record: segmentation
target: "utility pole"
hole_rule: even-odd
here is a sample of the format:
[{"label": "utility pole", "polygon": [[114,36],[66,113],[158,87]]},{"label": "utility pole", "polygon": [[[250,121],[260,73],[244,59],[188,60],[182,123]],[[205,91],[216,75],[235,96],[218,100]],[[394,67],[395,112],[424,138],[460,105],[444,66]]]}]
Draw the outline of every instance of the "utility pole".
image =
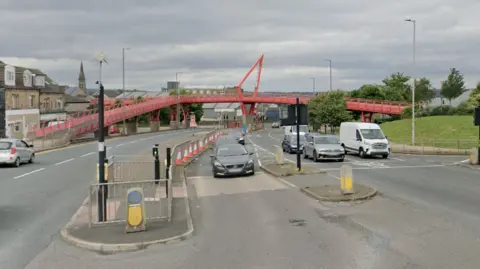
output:
[{"label": "utility pole", "polygon": [[297,159],[297,170],[300,171],[301,171],[301,165],[300,146],[300,132],[299,128],[300,122],[300,104],[298,96],[296,99],[296,108],[295,106],[296,112],[296,130],[297,152],[296,151]]},{"label": "utility pole", "polygon": [[100,64],[99,75],[99,81],[96,82],[99,86],[98,107],[98,147],[99,155],[98,153],[99,179],[98,204],[98,221],[102,222],[106,220],[106,211],[107,189],[105,177],[105,169],[106,151],[106,147],[104,141],[104,88],[102,82],[102,66],[103,62],[107,63],[104,57],[103,52],[96,57]]},{"label": "utility pole", "polygon": [[125,135],[127,134],[126,129],[126,115],[125,100],[126,96],[125,91],[125,52],[126,50],[130,50],[130,48],[122,48],[122,95],[123,95],[122,99],[122,104],[123,122],[123,134]]},{"label": "utility pole", "polygon": [[176,85],[176,93],[177,97],[176,108],[176,119],[177,129],[179,128],[180,124],[180,103],[179,94],[180,96],[179,90],[179,86],[178,77],[181,73],[182,72],[177,72],[176,75],[176,81],[175,79]]},{"label": "utility pole", "polygon": [[410,19],[405,19],[406,22],[411,22],[413,25],[413,44],[412,59],[412,76],[413,80],[412,93],[412,139],[412,145],[415,145],[415,90],[416,84],[415,86],[416,81],[415,76],[415,68],[416,48],[416,20]]},{"label": "utility pole", "polygon": [[330,91],[332,91],[332,60],[330,59],[326,59],[324,60],[329,62],[329,77]]},{"label": "utility pole", "polygon": [[315,85],[316,79],[314,78],[309,78],[312,80],[313,84],[313,89],[312,87],[313,91],[314,96],[316,91],[316,86]]}]

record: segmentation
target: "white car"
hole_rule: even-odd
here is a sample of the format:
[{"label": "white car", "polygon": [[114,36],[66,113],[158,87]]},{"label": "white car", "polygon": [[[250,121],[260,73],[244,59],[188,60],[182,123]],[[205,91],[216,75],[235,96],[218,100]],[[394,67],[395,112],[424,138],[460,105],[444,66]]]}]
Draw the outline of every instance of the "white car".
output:
[{"label": "white car", "polygon": [[0,139],[0,164],[14,165],[15,167],[19,167],[23,163],[33,163],[35,158],[35,153],[33,147],[33,145],[29,145],[24,141],[20,139]]},{"label": "white car", "polygon": [[387,138],[378,124],[357,122],[343,122],[340,126],[340,143],[344,148],[346,152],[351,152],[358,153],[361,158],[368,156],[381,156],[384,158],[388,158],[390,151],[390,144]]}]

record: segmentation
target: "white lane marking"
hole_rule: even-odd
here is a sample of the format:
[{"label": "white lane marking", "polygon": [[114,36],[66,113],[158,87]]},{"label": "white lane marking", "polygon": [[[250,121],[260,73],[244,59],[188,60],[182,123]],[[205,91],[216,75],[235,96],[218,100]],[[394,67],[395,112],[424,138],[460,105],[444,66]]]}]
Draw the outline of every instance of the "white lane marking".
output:
[{"label": "white lane marking", "polygon": [[68,159],[57,163],[54,165],[58,165],[66,163],[74,160],[74,158],[70,158],[72,159]]},{"label": "white lane marking", "polygon": [[29,175],[30,175],[34,173],[39,172],[43,170],[45,170],[45,168],[41,168],[36,170],[20,175],[13,178],[16,179]]},{"label": "white lane marking", "polygon": [[389,159],[392,159],[400,161],[405,161],[405,160],[398,158],[393,157],[389,157]]},{"label": "white lane marking", "polygon": [[[388,166],[380,167],[382,166],[372,167],[366,167],[352,168],[352,170],[370,170],[389,169],[402,169],[421,168],[425,168],[440,167],[451,166],[454,164],[444,164],[440,165],[428,165],[408,166]],[[330,171],[337,171],[341,169],[339,168],[320,168],[321,170]]]},{"label": "white lane marking", "polygon": [[277,179],[283,183],[284,184],[290,187],[291,188],[298,188],[298,186],[297,186],[292,183],[291,183],[284,179],[279,177],[275,178]]},{"label": "white lane marking", "polygon": [[129,144],[132,144],[137,142],[137,140],[132,140],[134,141],[129,142]]},{"label": "white lane marking", "polygon": [[271,132],[269,132],[268,135],[269,137],[275,140],[279,141],[281,140],[272,136]]},{"label": "white lane marking", "polygon": [[107,147],[107,150],[111,150],[113,148],[111,147]]},{"label": "white lane marking", "polygon": [[126,144],[119,144],[116,146],[117,148],[125,145]]},{"label": "white lane marking", "polygon": [[81,157],[85,157],[96,153],[94,152],[89,152],[91,153],[86,153],[86,154],[79,156]]}]

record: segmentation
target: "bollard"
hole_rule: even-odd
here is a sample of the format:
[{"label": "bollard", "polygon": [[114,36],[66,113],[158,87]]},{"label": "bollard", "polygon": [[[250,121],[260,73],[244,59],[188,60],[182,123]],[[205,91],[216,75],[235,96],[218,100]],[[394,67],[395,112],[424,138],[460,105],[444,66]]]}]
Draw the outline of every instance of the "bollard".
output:
[{"label": "bollard", "polygon": [[166,164],[165,168],[166,172],[166,180],[167,178],[166,185],[166,195],[167,199],[169,197],[169,193],[168,191],[169,187],[168,182],[169,176],[169,172],[171,164],[171,149],[172,148],[168,147],[166,149],[166,156],[167,156],[166,160]]},{"label": "bollard", "polygon": [[154,176],[155,184],[159,185],[160,173],[160,165],[158,151],[158,144],[154,144],[156,145],[152,148],[152,154],[154,158]]},{"label": "bollard", "polygon": [[277,147],[277,150],[275,156],[276,163],[277,165],[281,165],[284,164],[284,154],[283,150],[279,147]]},{"label": "bollard", "polygon": [[342,165],[340,171],[340,186],[342,194],[350,194],[354,193],[353,184],[353,178],[352,167],[348,165]]},{"label": "bollard", "polygon": [[138,187],[134,187],[136,188],[131,188],[127,190],[126,203],[127,206],[126,211],[126,230],[125,228],[126,233],[145,231],[146,227],[146,219],[144,197],[143,189]]}]

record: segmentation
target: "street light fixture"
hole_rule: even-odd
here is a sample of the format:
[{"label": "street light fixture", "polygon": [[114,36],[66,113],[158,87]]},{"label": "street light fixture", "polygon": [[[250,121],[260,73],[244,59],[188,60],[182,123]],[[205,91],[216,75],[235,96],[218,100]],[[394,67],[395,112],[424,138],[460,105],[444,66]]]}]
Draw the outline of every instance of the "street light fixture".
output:
[{"label": "street light fixture", "polygon": [[122,96],[122,104],[123,122],[123,134],[125,135],[127,134],[126,129],[126,115],[125,100],[126,96],[125,91],[125,52],[126,50],[130,50],[130,48],[122,48]]},{"label": "street light fixture", "polygon": [[410,19],[405,19],[406,22],[411,22],[413,25],[413,41],[412,62],[412,77],[413,81],[412,92],[412,136],[412,145],[415,145],[415,90],[416,84],[415,86],[416,81],[415,76],[415,68],[416,48],[416,20]]},{"label": "street light fixture", "polygon": [[329,77],[330,91],[332,91],[332,60],[330,59],[326,59],[324,60],[329,62]]},{"label": "street light fixture", "polygon": [[317,80],[314,78],[309,78],[312,80],[313,84],[313,89],[312,87],[313,90],[314,95],[316,91],[315,81]]}]

